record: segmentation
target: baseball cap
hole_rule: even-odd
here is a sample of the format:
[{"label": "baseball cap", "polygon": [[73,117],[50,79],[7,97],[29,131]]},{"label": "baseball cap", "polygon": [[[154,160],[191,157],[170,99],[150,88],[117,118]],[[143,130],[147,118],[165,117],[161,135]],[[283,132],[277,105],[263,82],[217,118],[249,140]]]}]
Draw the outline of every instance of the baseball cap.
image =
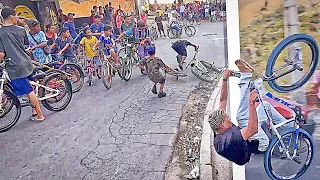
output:
[{"label": "baseball cap", "polygon": [[217,110],[213,111],[213,113],[209,115],[209,119],[208,119],[210,126],[211,127],[213,131],[217,131],[220,127],[220,124],[224,121],[225,117],[225,112],[222,110]]}]

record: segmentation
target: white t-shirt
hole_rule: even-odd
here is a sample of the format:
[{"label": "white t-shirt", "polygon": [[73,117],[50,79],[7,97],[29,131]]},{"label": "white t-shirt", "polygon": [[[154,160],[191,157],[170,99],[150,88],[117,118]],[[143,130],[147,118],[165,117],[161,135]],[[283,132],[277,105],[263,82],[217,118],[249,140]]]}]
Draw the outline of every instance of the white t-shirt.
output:
[{"label": "white t-shirt", "polygon": [[184,12],[185,8],[185,6],[181,5],[180,8],[180,12]]},{"label": "white t-shirt", "polygon": [[180,16],[179,15],[176,10],[172,10],[170,14],[169,13],[169,18],[170,24],[172,21],[176,21],[176,19],[177,21],[176,16]]}]

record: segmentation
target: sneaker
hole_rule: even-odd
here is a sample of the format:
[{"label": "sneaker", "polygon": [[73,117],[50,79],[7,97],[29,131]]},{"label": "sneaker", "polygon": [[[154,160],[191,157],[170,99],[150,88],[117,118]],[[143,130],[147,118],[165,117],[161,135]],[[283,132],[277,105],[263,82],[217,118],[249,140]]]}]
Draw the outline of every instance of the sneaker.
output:
[{"label": "sneaker", "polygon": [[158,96],[159,98],[166,97],[166,93],[164,92],[159,92]]},{"label": "sneaker", "polygon": [[157,88],[155,84],[152,89],[152,93],[157,94]]}]

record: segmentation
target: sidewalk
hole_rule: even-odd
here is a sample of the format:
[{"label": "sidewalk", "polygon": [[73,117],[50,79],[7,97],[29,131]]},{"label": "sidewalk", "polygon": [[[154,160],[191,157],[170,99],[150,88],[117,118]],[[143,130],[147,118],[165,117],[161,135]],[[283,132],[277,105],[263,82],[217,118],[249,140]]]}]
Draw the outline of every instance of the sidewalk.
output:
[{"label": "sidewalk", "polygon": [[[217,154],[214,148],[213,143],[214,134],[213,133],[208,122],[209,115],[213,110],[218,109],[219,103],[220,91],[221,93],[222,78],[220,78],[219,82],[212,94],[207,105],[203,122],[203,130],[200,151],[200,180],[207,180],[211,179],[218,180],[232,180],[232,163]],[[229,104],[226,111],[230,111]]]}]

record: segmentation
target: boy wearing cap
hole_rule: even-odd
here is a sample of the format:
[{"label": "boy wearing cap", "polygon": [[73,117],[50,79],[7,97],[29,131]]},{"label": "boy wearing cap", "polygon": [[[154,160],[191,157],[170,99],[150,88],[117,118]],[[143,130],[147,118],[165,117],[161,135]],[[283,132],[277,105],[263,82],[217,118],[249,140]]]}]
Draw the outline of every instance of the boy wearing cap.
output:
[{"label": "boy wearing cap", "polygon": [[[209,124],[216,135],[214,141],[215,150],[216,150],[218,154],[239,165],[243,165],[249,162],[252,153],[258,153],[267,149],[269,143],[269,139],[262,129],[261,124],[268,119],[261,104],[257,104],[256,100],[258,96],[256,90],[250,91],[250,83],[252,76],[252,70],[241,60],[237,60],[236,63],[241,73],[239,85],[241,93],[240,99],[240,103],[236,117],[239,125],[239,127],[234,125],[231,121],[230,117],[226,114],[226,107],[228,94],[227,83],[228,79],[230,76],[230,70],[227,70],[224,75],[220,98],[219,110],[215,110],[209,117]],[[265,101],[263,103],[268,112],[273,122],[276,124],[287,120],[269,103]]]},{"label": "boy wearing cap", "polygon": [[35,105],[35,108],[32,108],[32,115],[31,120],[41,121],[46,120],[41,111],[39,102],[37,98],[29,81],[32,79],[33,71],[32,62],[24,47],[29,45],[28,37],[24,28],[16,26],[18,22],[18,19],[13,8],[6,7],[1,11],[1,15],[4,19],[3,27],[1,27],[0,36],[0,60],[2,63],[3,59],[6,63],[6,69],[10,78],[11,82],[10,82],[13,87],[14,93],[19,96],[27,95],[31,103]]},{"label": "boy wearing cap", "polygon": [[[164,63],[160,58],[156,57],[155,56],[156,48],[153,46],[152,46],[147,49],[148,53],[150,56],[147,58],[143,58],[138,64],[139,68],[142,69],[143,67],[143,65],[146,69],[148,77],[153,83],[155,83],[152,89],[152,93],[156,94],[158,93],[158,97],[161,98],[166,96],[166,93],[163,91],[165,83],[165,78],[161,73],[159,70],[161,69],[159,68],[164,68],[170,71],[175,71],[166,65]],[[159,82],[160,86],[159,93],[157,92],[157,85]]]}]

